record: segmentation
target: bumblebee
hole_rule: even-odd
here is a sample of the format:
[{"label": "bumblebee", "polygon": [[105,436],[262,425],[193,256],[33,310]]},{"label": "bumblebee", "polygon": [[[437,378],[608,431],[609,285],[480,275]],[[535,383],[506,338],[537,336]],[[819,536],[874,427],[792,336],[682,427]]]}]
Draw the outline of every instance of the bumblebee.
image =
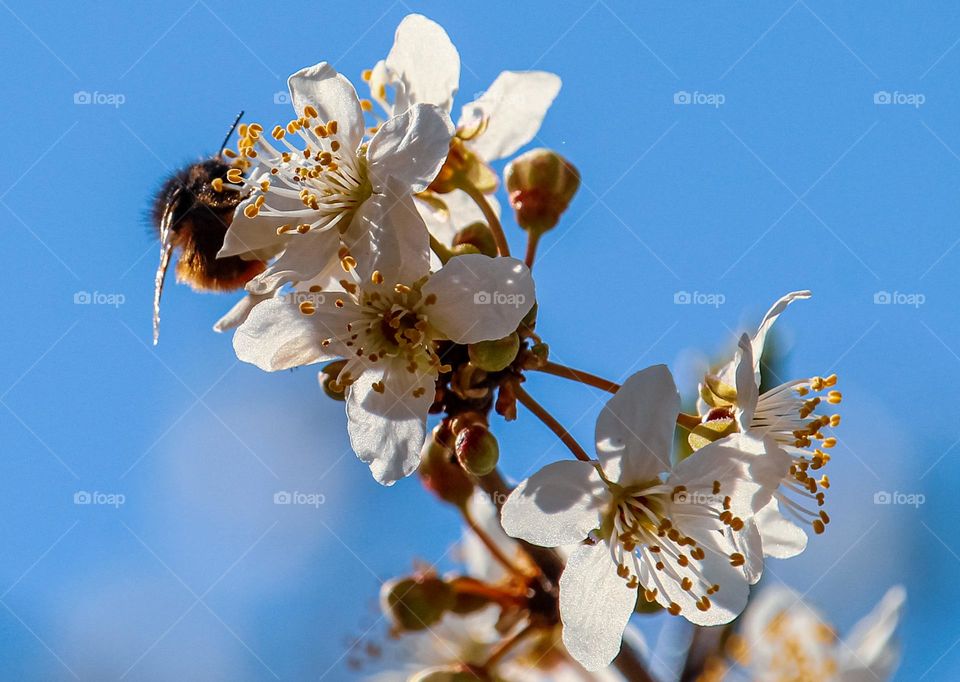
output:
[{"label": "bumblebee", "polygon": [[231,223],[235,209],[245,196],[238,186],[227,184],[227,174],[236,164],[224,157],[223,151],[244,112],[240,112],[215,156],[178,170],[165,180],[154,199],[151,213],[152,223],[160,240],[160,263],[156,273],[153,318],[153,339],[156,346],[159,336],[159,312],[165,277],[174,249],[180,250],[175,270],[178,283],[188,283],[194,290],[220,292],[238,289],[266,268],[265,262],[233,256],[218,259],[217,254],[223,245],[225,234]]}]

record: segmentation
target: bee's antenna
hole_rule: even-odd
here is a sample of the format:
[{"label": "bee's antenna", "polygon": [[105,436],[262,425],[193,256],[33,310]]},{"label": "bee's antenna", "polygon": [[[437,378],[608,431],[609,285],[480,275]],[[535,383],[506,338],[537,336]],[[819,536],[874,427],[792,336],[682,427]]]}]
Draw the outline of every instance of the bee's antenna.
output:
[{"label": "bee's antenna", "polygon": [[239,125],[241,119],[245,112],[241,110],[236,117],[227,134],[219,150],[218,155],[222,154],[227,145],[228,142],[233,133]]}]

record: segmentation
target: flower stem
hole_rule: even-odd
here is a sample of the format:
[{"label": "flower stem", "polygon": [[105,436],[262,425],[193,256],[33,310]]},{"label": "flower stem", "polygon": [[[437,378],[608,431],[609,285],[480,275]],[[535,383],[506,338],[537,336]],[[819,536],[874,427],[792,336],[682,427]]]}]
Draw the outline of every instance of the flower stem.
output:
[{"label": "flower stem", "polygon": [[489,672],[518,644],[526,637],[534,632],[536,629],[535,623],[530,623],[511,637],[500,642],[482,666],[483,669]]},{"label": "flower stem", "polygon": [[527,242],[525,259],[525,263],[529,269],[532,269],[536,256],[537,249],[542,232],[534,230],[527,230]]},{"label": "flower stem", "polygon": [[431,249],[444,265],[451,257],[451,251],[435,237],[431,233],[429,237]]},{"label": "flower stem", "polygon": [[517,385],[515,389],[518,401],[528,409],[556,434],[559,439],[564,443],[579,460],[589,462],[591,458],[564,427],[542,406],[527,393],[521,386]]},{"label": "flower stem", "polygon": [[492,233],[498,252],[502,256],[510,256],[510,250],[500,220],[487,201],[484,195],[477,187],[465,179],[459,187],[467,193],[478,206],[482,212]]},{"label": "flower stem", "polygon": [[[614,382],[581,370],[575,369],[552,361],[548,361],[536,369],[542,372],[579,382],[614,394],[620,389],[620,385]],[[699,416],[680,412],[677,417],[677,424],[685,430],[690,431],[702,422]]]},{"label": "flower stem", "polygon": [[466,505],[461,507],[463,516],[468,526],[477,536],[492,555],[506,570],[523,579],[529,578],[528,574],[517,566],[506,556],[502,550],[476,521],[473,517]]},{"label": "flower stem", "polygon": [[552,361],[547,361],[543,366],[538,367],[539,371],[576,381],[615,394],[621,385],[584,371],[575,369]]}]

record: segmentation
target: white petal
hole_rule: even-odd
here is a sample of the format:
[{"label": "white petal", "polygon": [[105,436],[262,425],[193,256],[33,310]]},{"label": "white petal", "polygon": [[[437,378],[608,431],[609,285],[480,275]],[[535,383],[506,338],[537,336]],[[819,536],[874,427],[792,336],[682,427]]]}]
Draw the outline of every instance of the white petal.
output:
[{"label": "white petal", "polygon": [[248,294],[244,296],[223,316],[216,322],[213,328],[215,332],[220,333],[235,328],[244,322],[247,318],[250,312],[256,305],[272,296],[272,293],[265,296]]},{"label": "white petal", "polygon": [[383,193],[372,195],[359,209],[343,237],[344,242],[358,263],[358,271],[365,280],[375,271],[379,271],[390,284],[410,284],[429,272],[429,234],[409,192],[404,190],[397,180],[390,178],[383,189]]},{"label": "white petal", "polygon": [[[237,255],[250,259],[267,260],[281,251],[289,238],[287,235],[277,235],[277,227],[292,221],[284,215],[272,216],[261,214],[249,219],[244,213],[244,209],[255,201],[260,194],[255,193],[240,203],[235,211],[232,221],[225,235],[223,245],[217,255],[220,258]],[[271,206],[275,205],[282,209],[296,210],[296,206],[284,197],[270,197]]]},{"label": "white petal", "polygon": [[766,506],[787,473],[792,460],[771,438],[758,438],[749,433],[734,433],[699,449],[674,467],[669,480],[672,485],[683,485],[691,490],[710,489],[715,481],[721,482],[720,496],[731,497],[730,510],[734,515],[746,518],[754,515]]},{"label": "white petal", "polygon": [[530,271],[522,262],[514,258],[500,257],[491,258],[478,253],[454,257],[422,287],[423,296],[436,295],[436,302],[427,309],[429,323],[448,339],[463,344],[502,338],[515,331],[521,321],[533,306],[535,299],[534,283]]},{"label": "white petal", "polygon": [[737,391],[736,408],[736,419],[741,431],[747,430],[753,419],[759,398],[759,386],[755,378],[753,351],[748,334],[743,334],[739,340],[740,356],[736,370],[736,387]]},{"label": "white petal", "polygon": [[338,263],[339,235],[335,229],[316,231],[301,235],[292,235],[281,255],[263,272],[247,283],[246,289],[253,294],[268,295],[285,284],[311,280],[330,267],[331,263]]},{"label": "white petal", "polygon": [[503,71],[481,97],[463,108],[460,125],[471,127],[482,117],[486,116],[490,122],[482,134],[467,144],[487,162],[511,155],[534,138],[547,111],[560,90],[562,80],[554,74],[540,71],[517,72]]},{"label": "white petal", "polygon": [[[758,387],[761,382],[760,364],[767,334],[779,316],[794,300],[810,298],[812,295],[810,291],[803,290],[789,293],[780,299],[768,310],[751,342],[755,383]],[[736,385],[736,372],[742,357],[742,351],[738,350],[733,359],[717,371],[718,378],[723,382],[732,386]]]},{"label": "white petal", "polygon": [[338,134],[344,146],[353,151],[359,146],[365,130],[364,116],[355,88],[347,78],[340,74],[327,62],[322,62],[313,66],[305,68],[291,75],[288,80],[292,103],[298,116],[302,116],[305,107],[310,104],[317,110],[320,119],[325,123],[333,120],[337,121]]},{"label": "white petal", "polygon": [[[425,439],[427,413],[434,400],[436,375],[428,370],[415,373],[407,372],[405,359],[393,359],[371,366],[358,376],[348,389],[346,410],[348,419],[348,430],[352,447],[359,458],[369,465],[373,477],[382,485],[391,485],[414,471],[420,463],[421,449]],[[383,391],[374,390],[373,385],[382,381]]]},{"label": "white petal", "polygon": [[[840,666],[843,673],[843,680],[885,680],[891,678],[898,659],[899,647],[894,640],[895,632],[900,620],[906,599],[906,592],[902,586],[897,585],[889,589],[875,608],[855,625],[840,647]],[[852,676],[854,672],[863,674],[858,677]]]},{"label": "white petal", "polygon": [[680,410],[680,397],[669,369],[664,365],[654,365],[632,375],[605,405],[597,421],[595,435],[597,452],[607,477],[625,485],[650,481],[669,468],[677,415]]},{"label": "white petal", "polygon": [[[434,206],[423,201],[417,201],[417,206],[431,234],[443,244],[449,246],[458,231],[476,222],[487,223],[482,211],[472,198],[461,190],[455,190],[435,197],[446,205],[446,211],[438,211]],[[501,206],[495,195],[483,195],[493,212],[499,217],[501,213]]]},{"label": "white petal", "polygon": [[608,665],[620,651],[624,630],[636,604],[637,590],[628,588],[625,580],[617,574],[617,568],[606,541],[595,545],[583,545],[574,550],[559,581],[559,609],[563,624],[562,639],[569,653],[588,671],[600,670]]},{"label": "white petal", "polygon": [[775,497],[762,509],[755,516],[754,520],[761,535],[764,555],[775,558],[782,559],[790,558],[803,552],[806,547],[808,539],[805,531],[794,523],[783,516]]},{"label": "white petal", "polygon": [[775,303],[768,311],[765,315],[752,341],[754,359],[757,376],[757,382],[759,385],[759,364],[764,348],[766,335],[782,312],[795,300],[802,299],[809,299],[813,294],[807,290],[802,290],[789,293],[784,296]]},{"label": "white petal", "polygon": [[501,523],[507,534],[541,546],[552,547],[579,542],[586,538],[588,533],[599,526],[604,505],[609,496],[609,492],[592,464],[580,461],[563,460],[549,464],[518,485],[506,500],[501,511]]},{"label": "white petal", "polygon": [[460,56],[442,26],[419,14],[411,14],[403,19],[397,29],[393,46],[385,61],[387,67],[398,81],[395,107],[395,111],[402,112],[415,103],[436,104],[449,113],[459,84]]},{"label": "white petal", "polygon": [[397,178],[408,191],[419,192],[425,189],[434,179],[446,160],[454,128],[448,114],[438,107],[430,104],[418,104],[384,123],[370,141],[367,154],[369,176],[374,188],[379,191],[386,182],[388,177]]},{"label": "white petal", "polygon": [[764,560],[762,537],[754,519],[750,518],[744,520],[744,527],[739,531],[734,531],[729,527],[725,529],[725,533],[736,551],[743,555],[746,560],[741,569],[750,585],[754,585],[761,579],[764,565]]},{"label": "white petal", "polygon": [[251,363],[265,371],[276,371],[333,359],[338,357],[320,345],[323,340],[334,335],[330,329],[331,319],[320,312],[308,316],[301,313],[297,304],[287,297],[267,299],[254,307],[243,324],[235,332],[233,343],[237,357],[242,361]]},{"label": "white petal", "polygon": [[[749,584],[743,572],[730,564],[729,553],[734,550],[719,533],[695,537],[699,545],[705,552],[705,558],[699,562],[699,568],[706,580],[720,586],[720,590],[709,596],[712,605],[705,612],[698,609],[695,602],[702,596],[684,589],[678,581],[671,579],[645,562],[640,581],[647,589],[657,588],[657,602],[667,608],[672,601],[681,607],[680,615],[696,625],[710,626],[728,623],[738,616],[746,606],[749,596]],[[664,551],[660,556],[665,561],[669,561],[679,576],[689,578],[697,585],[697,576],[691,569],[693,564],[681,567]],[[685,548],[675,545],[673,552],[682,553]]]}]

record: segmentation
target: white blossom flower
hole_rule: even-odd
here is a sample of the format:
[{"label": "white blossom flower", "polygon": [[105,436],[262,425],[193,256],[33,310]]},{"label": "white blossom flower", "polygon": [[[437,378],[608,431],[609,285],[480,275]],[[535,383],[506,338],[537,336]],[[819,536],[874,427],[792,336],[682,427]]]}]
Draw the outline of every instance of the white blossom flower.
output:
[{"label": "white blossom flower", "polygon": [[744,451],[759,456],[776,447],[774,443],[739,433],[710,444],[671,468],[670,455],[681,400],[668,368],[658,364],[630,377],[604,407],[596,425],[596,445],[599,462],[561,461],[548,465],[515,488],[502,509],[502,524],[508,534],[542,546],[557,546],[591,539],[573,550],[560,581],[560,608],[566,649],[589,671],[607,666],[619,650],[622,634],[640,594],[698,625],[715,625],[731,621],[746,606],[749,590],[742,568],[747,560],[722,532],[726,527],[739,530],[754,511],[765,487],[778,481],[754,481],[744,463]]},{"label": "white blossom flower", "polygon": [[341,291],[324,291],[318,286],[256,304],[233,338],[238,357],[269,372],[339,358],[348,360],[336,381],[346,388],[346,408],[351,445],[361,460],[369,465],[375,479],[387,486],[412,472],[418,464],[425,435],[425,419],[435,396],[435,383],[440,371],[449,371],[436,352],[435,341],[448,340],[463,344],[501,338],[514,331],[535,302],[534,285],[528,269],[519,260],[471,254],[453,258],[439,271],[430,275],[425,257],[416,263],[388,257],[377,260],[382,268],[367,274],[348,256],[344,256],[345,277],[339,282]]},{"label": "white blossom flower", "polygon": [[[250,194],[238,207],[219,256],[280,257],[246,286],[249,292],[262,295],[273,291],[285,283],[310,280],[337,261],[341,242],[349,246],[352,256],[371,271],[371,260],[384,243],[395,249],[394,257],[426,258],[429,249],[426,229],[418,217],[410,196],[426,188],[443,165],[454,129],[446,111],[432,104],[416,104],[383,123],[373,137],[366,142],[364,111],[352,83],[324,62],[292,74],[288,82],[296,117],[285,126],[277,126],[267,135],[259,124],[241,126],[239,148],[243,162],[250,166],[244,180],[238,168],[227,178],[251,190]],[[423,234],[408,231],[406,240],[398,240],[391,234],[398,230],[397,223],[419,220]]]},{"label": "white blossom flower", "polygon": [[[503,71],[481,96],[463,106],[450,155],[471,155],[480,161],[472,171],[481,176],[477,180],[494,210],[499,213],[499,204],[491,194],[496,187],[497,178],[484,164],[510,156],[534,138],[547,111],[560,90],[562,80],[554,74],[542,71]],[[403,19],[396,30],[394,43],[386,59],[381,61],[367,74],[372,98],[381,106],[388,117],[417,104],[435,104],[450,113],[459,86],[460,56],[441,25],[421,15],[411,14]],[[434,236],[448,244],[457,230],[483,218],[475,203],[458,188],[440,195],[421,195],[418,205]],[[388,88],[393,89],[393,102],[389,99]]]},{"label": "white blossom flower", "polygon": [[821,534],[831,518],[822,510],[829,481],[827,476],[816,477],[813,472],[822,469],[831,457],[824,451],[836,446],[836,438],[823,432],[826,428],[839,426],[840,416],[818,413],[823,406],[840,403],[842,396],[835,388],[836,375],[823,378],[818,376],[788,381],[760,394],[760,361],[766,337],[775,321],[793,300],[810,298],[810,291],[797,291],[786,295],[775,303],[767,313],[753,337],[742,336],[736,356],[716,372],[706,376],[701,386],[698,407],[704,428],[697,430],[690,440],[695,447],[730,429],[774,439],[790,457],[782,482],[765,507],[751,521],[740,539],[755,546],[761,543],[765,556],[788,558],[803,552],[807,544],[806,526]]},{"label": "white blossom flower", "polygon": [[785,586],[767,587],[756,597],[744,615],[741,630],[730,649],[730,654],[739,665],[732,670],[721,663],[706,679],[748,679],[754,682],[791,682],[797,680],[815,680],[819,682],[882,682],[893,677],[899,658],[899,648],[895,635],[907,594],[901,586],[891,588],[871,612],[857,623],[846,638],[840,639],[834,630],[815,609],[803,602],[801,597]]}]

